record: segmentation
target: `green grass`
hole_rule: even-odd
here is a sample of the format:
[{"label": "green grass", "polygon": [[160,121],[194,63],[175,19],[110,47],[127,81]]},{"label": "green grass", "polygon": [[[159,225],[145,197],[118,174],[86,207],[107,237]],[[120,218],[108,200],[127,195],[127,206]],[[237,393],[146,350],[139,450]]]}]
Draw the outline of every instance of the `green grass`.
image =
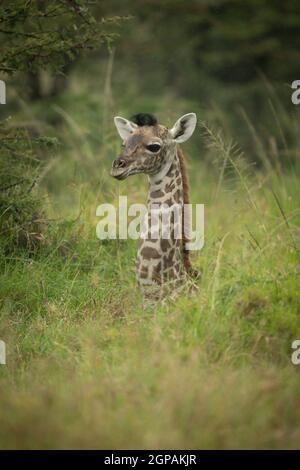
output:
[{"label": "green grass", "polygon": [[[1,417],[0,440],[2,448],[129,447],[202,447],[206,448],[263,447],[297,447],[299,443],[299,371],[290,362],[292,340],[300,337],[299,311],[300,295],[297,274],[297,254],[290,240],[290,233],[296,234],[292,219],[290,230],[283,224],[272,199],[267,201],[266,194],[255,196],[265,217],[260,217],[243,199],[243,194],[229,193],[207,208],[205,249],[193,261],[204,270],[198,292],[181,296],[174,302],[144,310],[134,279],[135,242],[96,241],[93,224],[86,231],[78,230],[78,221],[71,224],[55,246],[33,258],[19,255],[18,259],[6,261],[1,280],[1,337],[7,342],[8,364],[0,369],[0,389]],[[259,248],[246,230],[246,225],[254,232]],[[230,205],[233,211],[224,218],[224,209]],[[73,241],[68,245],[65,240],[72,235]]]},{"label": "green grass", "polygon": [[[205,203],[205,246],[201,252],[192,254],[193,264],[203,271],[196,291],[183,290],[177,298],[160,305],[145,308],[136,285],[134,271],[136,242],[114,240],[103,242],[96,239],[96,206],[102,202],[116,202],[118,194],[128,194],[129,202],[145,202],[146,182],[135,176],[120,184],[107,175],[111,159],[120,144],[109,127],[107,141],[97,141],[96,125],[91,135],[78,123],[75,109],[71,120],[66,113],[62,132],[64,147],[43,181],[42,191],[48,193],[46,209],[52,222],[47,233],[48,241],[33,255],[20,250],[8,256],[1,253],[0,306],[0,336],[7,344],[7,365],[0,368],[0,448],[298,448],[300,440],[300,408],[299,404],[300,368],[291,364],[291,341],[300,338],[299,238],[300,203],[299,173],[296,169],[283,171],[277,164],[253,170],[219,136],[209,135],[210,145],[205,162],[199,158],[195,147],[190,147],[189,169],[192,201]],[[218,160],[218,170],[206,161]]]}]

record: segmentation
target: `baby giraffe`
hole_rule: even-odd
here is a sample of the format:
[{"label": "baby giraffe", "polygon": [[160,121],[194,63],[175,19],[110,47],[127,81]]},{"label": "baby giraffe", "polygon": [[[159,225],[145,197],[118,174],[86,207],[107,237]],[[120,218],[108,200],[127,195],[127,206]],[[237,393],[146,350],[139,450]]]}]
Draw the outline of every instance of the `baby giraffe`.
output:
[{"label": "baby giraffe", "polygon": [[[194,273],[189,260],[189,253],[186,247],[188,239],[183,221],[187,222],[187,218],[184,212],[184,204],[189,204],[188,193],[188,182],[184,162],[183,154],[178,144],[182,143],[189,139],[195,130],[197,119],[195,113],[190,113],[181,117],[171,129],[159,124],[154,116],[147,114],[138,114],[130,120],[120,117],[115,117],[114,121],[119,134],[123,142],[121,154],[113,161],[111,175],[117,179],[122,180],[133,174],[142,173],[148,174],[149,187],[147,207],[148,211],[145,219],[137,255],[137,279],[144,292],[145,297],[150,300],[157,300],[167,292],[170,292],[170,286],[176,286],[185,275]],[[169,227],[168,234],[155,232],[154,224],[157,228],[157,216],[160,209],[170,208]],[[175,211],[171,208],[181,209],[179,223]]]}]

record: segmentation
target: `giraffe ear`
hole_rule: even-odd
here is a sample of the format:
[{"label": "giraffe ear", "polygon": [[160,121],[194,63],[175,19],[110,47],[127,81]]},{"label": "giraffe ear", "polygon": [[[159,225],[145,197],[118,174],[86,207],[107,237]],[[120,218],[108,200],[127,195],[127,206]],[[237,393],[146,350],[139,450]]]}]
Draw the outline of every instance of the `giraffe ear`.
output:
[{"label": "giraffe ear", "polygon": [[190,113],[183,116],[179,119],[178,120],[170,131],[170,133],[174,140],[178,143],[180,143],[184,142],[189,139],[192,135],[195,129],[197,121],[197,118],[195,113]]},{"label": "giraffe ear", "polygon": [[115,117],[114,118],[114,122],[118,132],[120,136],[123,140],[126,140],[130,134],[134,132],[134,131],[138,126],[134,123],[124,118],[117,116]]}]

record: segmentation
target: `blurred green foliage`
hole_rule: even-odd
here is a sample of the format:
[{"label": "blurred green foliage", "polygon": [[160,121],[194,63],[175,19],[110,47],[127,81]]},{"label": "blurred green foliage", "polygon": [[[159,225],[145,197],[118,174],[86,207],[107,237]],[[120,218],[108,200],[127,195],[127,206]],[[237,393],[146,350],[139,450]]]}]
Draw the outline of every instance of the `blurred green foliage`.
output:
[{"label": "blurred green foliage", "polygon": [[[134,15],[132,21],[124,24],[122,30],[122,40],[118,43],[115,58],[114,83],[123,87],[124,93],[133,88],[136,96],[143,94],[158,98],[171,93],[174,98],[188,100],[200,111],[202,117],[214,119],[248,150],[253,153],[253,142],[245,115],[254,123],[267,146],[267,133],[278,132],[272,106],[280,102],[286,112],[292,114],[297,111],[291,101],[291,82],[300,77],[300,38],[299,34],[300,4],[295,0],[280,1],[276,0],[192,0],[188,1],[176,0],[148,0],[141,2],[137,0],[111,0],[105,7],[107,15],[115,11],[122,15]],[[282,123],[290,147],[296,147],[288,122]]]},{"label": "blurred green foliage", "polygon": [[104,42],[109,43],[115,38],[116,34],[109,29],[109,24],[118,22],[121,18],[97,19],[93,14],[91,6],[94,2],[82,0],[55,0],[50,2],[25,0],[17,0],[0,8],[0,38],[3,45],[0,56],[1,63],[0,70],[10,74],[22,71],[38,71],[44,68],[59,72],[67,62],[71,61],[83,51],[98,49],[100,44]]},{"label": "blurred green foliage", "polygon": [[[117,17],[97,20],[93,14],[90,1],[74,0],[57,0],[50,2],[23,0],[19,0],[0,6],[0,41],[2,46],[0,52],[0,71],[6,73],[8,78],[12,75],[17,77],[16,85],[17,89],[29,81],[29,92],[26,99],[33,100],[42,98],[39,76],[42,69],[46,69],[57,74],[50,94],[56,94],[67,81],[64,74],[74,59],[81,54],[99,47],[104,41],[108,46],[117,35],[111,31],[111,25],[115,25],[122,19]],[[44,238],[41,232],[41,224],[44,219],[43,206],[35,188],[47,163],[46,152],[47,147],[52,146],[56,139],[44,136],[38,132],[36,126],[24,126],[21,122],[7,118],[1,121],[0,148],[0,240],[6,254],[16,247],[26,248],[30,252],[37,247]]]},{"label": "blurred green foliage", "polygon": [[[0,157],[0,336],[7,344],[7,367],[0,367],[0,448],[299,448],[299,373],[291,363],[291,342],[299,337],[299,256],[300,226],[299,156],[300,150],[299,109],[290,102],[290,82],[300,77],[298,21],[300,6],[296,1],[236,0],[115,0],[95,2],[65,0],[49,2],[22,0],[0,6],[0,38],[2,42],[2,65],[6,70],[7,105],[1,106]],[[118,195],[127,195],[129,204],[145,202],[147,190],[146,178],[137,176],[118,183],[108,175],[112,160],[118,154],[121,143],[113,124],[114,113],[128,117],[137,112],[154,112],[162,123],[170,127],[181,114],[195,110],[200,122],[192,138],[184,147],[190,180],[191,202],[205,203],[205,248],[199,253],[192,253],[193,265],[203,273],[193,293],[184,284],[175,299],[145,310],[134,276],[136,241],[96,239],[96,207],[103,202],[118,203]],[[79,55],[76,45],[84,40],[86,48]]]}]

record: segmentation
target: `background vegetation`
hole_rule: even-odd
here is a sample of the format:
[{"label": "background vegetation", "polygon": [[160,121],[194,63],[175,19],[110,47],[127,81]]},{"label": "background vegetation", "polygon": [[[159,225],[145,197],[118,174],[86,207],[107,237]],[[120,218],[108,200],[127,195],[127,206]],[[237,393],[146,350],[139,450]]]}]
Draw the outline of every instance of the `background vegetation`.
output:
[{"label": "background vegetation", "polygon": [[[299,245],[299,109],[291,103],[291,82],[299,77],[299,3],[295,1],[199,1],[113,0],[109,2],[65,1],[42,2],[24,0],[0,3],[1,77],[7,84],[7,105],[1,106],[0,157],[0,336],[7,344],[7,366],[0,366],[0,448],[299,448],[299,370],[291,362],[291,341],[300,338]],[[115,240],[100,242],[96,237],[96,207],[103,202],[116,202],[119,194],[128,195],[129,203],[146,201],[147,179],[133,177],[119,184],[109,176],[111,162],[120,149],[120,142],[112,122],[115,113],[128,117],[137,112],[154,112],[162,123],[170,126],[182,113],[197,111],[199,126],[191,141],[184,146],[190,178],[192,201],[205,203],[205,248],[193,257],[194,265],[203,270],[197,291],[190,293],[184,287],[178,298],[145,310],[133,276],[136,242]]]}]

